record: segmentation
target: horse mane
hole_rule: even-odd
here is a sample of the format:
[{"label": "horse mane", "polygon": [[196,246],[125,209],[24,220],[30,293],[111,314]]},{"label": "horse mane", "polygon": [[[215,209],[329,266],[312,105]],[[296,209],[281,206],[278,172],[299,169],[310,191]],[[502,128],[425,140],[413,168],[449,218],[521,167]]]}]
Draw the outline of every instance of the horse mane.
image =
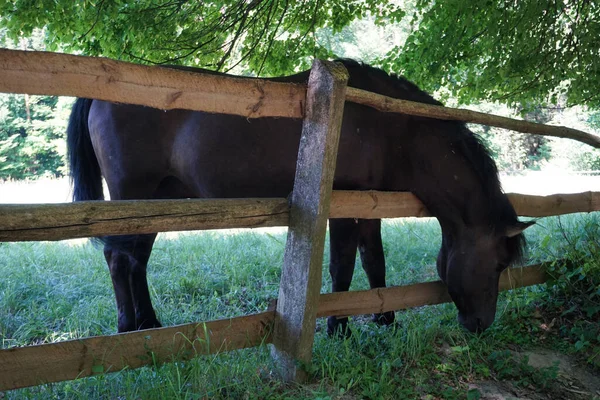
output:
[{"label": "horse mane", "polygon": [[[463,121],[447,121],[447,123],[452,124],[455,129],[449,129],[445,132],[449,135],[454,151],[458,150],[472,168],[490,205],[490,215],[494,228],[494,233],[503,234],[508,227],[518,222],[517,214],[502,189],[496,164],[489,150],[484,144],[481,138],[469,129]],[[389,97],[429,104],[442,106],[443,104],[435,99],[406,78],[393,73],[388,73],[381,69],[350,59],[338,59],[348,70],[350,74],[348,85],[360,89],[372,91]],[[512,262],[520,262],[523,257],[523,250],[525,246],[525,238],[523,233],[507,239],[507,246]],[[373,85],[372,82],[382,82],[382,85]]]},{"label": "horse mane", "polygon": [[[503,234],[509,226],[513,225],[518,221],[516,213],[502,190],[496,165],[489,151],[480,137],[467,128],[466,123],[459,121],[444,121],[453,128],[446,131],[454,150],[458,150],[472,168],[475,175],[489,203],[491,221],[494,227],[494,233]],[[383,70],[352,59],[342,58],[334,60],[343,64],[349,73],[348,86],[373,92],[394,98],[434,105],[444,106],[443,104],[421,89],[415,84],[404,77],[393,73],[388,73]],[[521,261],[525,244],[525,237],[521,234],[508,239],[507,245],[512,261]],[[286,82],[302,82],[307,80],[310,71],[305,71],[294,75],[264,79]],[[213,74],[222,74],[218,72],[198,68],[177,66],[166,67],[189,71]]]},{"label": "horse mane", "polygon": [[444,105],[426,92],[422,90],[415,84],[404,77],[393,73],[388,73],[381,69],[350,59],[343,59],[334,60],[343,64],[349,72],[349,79],[348,86],[369,91],[374,91],[373,85],[368,84],[373,81],[385,82],[385,90],[375,90],[376,93],[400,99],[435,105]]}]

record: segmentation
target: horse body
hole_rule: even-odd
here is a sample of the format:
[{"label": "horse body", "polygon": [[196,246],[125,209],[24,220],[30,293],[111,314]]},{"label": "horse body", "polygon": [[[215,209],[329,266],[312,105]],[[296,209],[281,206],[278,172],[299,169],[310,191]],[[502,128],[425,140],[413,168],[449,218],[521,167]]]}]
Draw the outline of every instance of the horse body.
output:
[{"label": "horse body", "polygon": [[[493,322],[500,271],[520,254],[523,228],[500,188],[494,163],[480,143],[462,123],[383,113],[362,105],[347,102],[344,113],[333,189],[358,190],[411,191],[424,202],[442,226],[443,240],[437,263],[440,276],[448,285],[450,293],[459,310],[459,321],[472,331],[484,329]],[[103,174],[112,199],[286,197],[292,191],[302,124],[300,119],[273,118],[247,119],[243,117],[182,110],[163,111],[145,107],[79,99],[74,107],[68,132],[70,160],[75,186],[75,200],[91,200],[103,198],[97,182]],[[146,281],[146,266],[156,234],[104,238],[105,252],[115,290],[119,312],[119,332],[160,326],[151,304]],[[330,265],[334,291],[349,290],[357,249],[372,287],[385,287],[385,266],[379,220],[330,219],[331,260]],[[343,61],[350,74],[349,85],[394,97],[439,104],[411,83],[351,61]],[[346,329],[347,319],[328,318],[328,330]],[[304,73],[276,80],[304,83],[309,75]],[[393,312],[374,316],[376,321],[387,324],[393,322]]]},{"label": "horse body", "polygon": [[[169,192],[160,191],[160,186],[175,178],[179,185],[178,192],[186,197],[214,198],[263,197],[286,197],[292,191],[302,124],[301,120],[277,118],[264,118],[249,120],[243,117],[221,115],[179,110],[165,112],[142,107],[95,101],[91,105],[89,123],[92,144],[113,199],[173,197]],[[344,121],[344,133],[340,139],[338,164],[335,178],[336,188],[353,189],[399,190],[408,188],[406,179],[395,179],[393,168],[385,168],[399,158],[393,151],[392,138],[374,134],[378,130],[353,120],[354,108],[367,108],[348,103]],[[362,110],[356,114],[363,115],[369,111]],[[173,189],[173,181],[168,186]]]}]

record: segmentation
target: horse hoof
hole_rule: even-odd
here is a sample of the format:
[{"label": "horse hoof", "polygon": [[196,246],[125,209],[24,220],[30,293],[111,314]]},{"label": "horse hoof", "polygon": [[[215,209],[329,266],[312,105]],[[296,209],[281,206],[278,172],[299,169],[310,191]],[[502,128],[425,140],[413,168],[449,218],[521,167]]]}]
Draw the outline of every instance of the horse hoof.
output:
[{"label": "horse hoof", "polygon": [[379,314],[373,314],[372,321],[381,326],[388,326],[394,323],[395,319],[395,313],[392,311],[388,312],[387,312]]},{"label": "horse hoof", "polygon": [[328,336],[333,337],[337,337],[343,339],[349,339],[352,333],[348,325],[348,318],[337,318],[333,316],[327,319],[327,330]]}]

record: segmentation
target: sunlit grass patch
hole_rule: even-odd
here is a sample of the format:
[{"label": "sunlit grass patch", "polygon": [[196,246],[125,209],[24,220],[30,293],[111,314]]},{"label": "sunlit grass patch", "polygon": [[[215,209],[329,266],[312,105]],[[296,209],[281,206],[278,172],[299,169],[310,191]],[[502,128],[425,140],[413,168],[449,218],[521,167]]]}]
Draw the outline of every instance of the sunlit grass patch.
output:
[{"label": "sunlit grass patch", "polygon": [[[312,364],[308,366],[311,378],[309,385],[286,385],[277,380],[267,346],[158,365],[122,372],[5,393],[5,397],[41,399],[58,397],[75,399],[102,398],[186,399],[209,398],[466,398],[472,381],[497,378],[504,367],[527,374],[525,381],[536,386],[535,379],[552,378],[551,371],[539,374],[520,364],[520,358],[502,353],[506,349],[548,346],[592,358],[596,343],[587,336],[590,330],[581,307],[567,313],[566,318],[577,312],[578,324],[568,325],[569,331],[562,332],[541,312],[553,305],[547,285],[539,285],[500,294],[496,323],[483,334],[477,337],[462,330],[456,320],[456,310],[453,304],[421,307],[396,313],[398,322],[391,328],[378,327],[363,316],[352,317],[350,325],[355,335],[347,341],[326,337],[324,319],[318,320]],[[148,273],[151,295],[160,320],[167,325],[213,320],[264,311],[272,300],[277,297],[286,238],[285,229],[273,230],[242,230],[160,234],[149,263]],[[101,249],[81,241],[0,244],[0,337],[4,348],[116,333],[116,310],[112,284]],[[383,222],[383,235],[389,285],[402,285],[438,279],[435,264],[441,238],[439,224],[433,219],[408,218]],[[573,248],[587,251],[585,260],[595,260],[594,243],[598,243],[598,219],[593,215],[571,215],[558,218],[544,218],[526,232],[529,243],[527,264],[575,255]],[[368,289],[368,283],[358,256],[352,290]],[[330,293],[331,282],[328,270],[328,249],[326,245],[321,293]]]}]

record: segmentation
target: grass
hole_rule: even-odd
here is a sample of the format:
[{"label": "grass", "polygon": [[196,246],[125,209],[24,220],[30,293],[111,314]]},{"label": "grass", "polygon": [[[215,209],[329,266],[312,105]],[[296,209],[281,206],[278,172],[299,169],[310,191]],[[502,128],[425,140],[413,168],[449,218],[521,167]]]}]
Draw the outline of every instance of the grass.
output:
[{"label": "grass", "polygon": [[[477,399],[482,395],[472,382],[491,379],[508,380],[520,388],[529,388],[557,398],[557,368],[533,368],[513,350],[544,347],[575,355],[582,363],[598,369],[600,342],[598,326],[600,291],[595,285],[600,281],[600,256],[597,251],[600,235],[597,216],[574,215],[541,220],[527,232],[530,250],[528,263],[567,257],[572,265],[556,264],[554,286],[538,286],[501,294],[496,323],[479,337],[466,333],[457,324],[455,307],[450,304],[418,308],[397,314],[398,325],[382,329],[361,316],[353,319],[353,336],[349,340],[331,339],[325,333],[325,320],[318,320],[312,364],[308,368],[312,380],[306,385],[283,385],[275,377],[267,346],[202,357],[186,362],[175,362],[95,377],[1,393],[2,398],[128,399],[279,398],[366,398],[377,399],[414,398]],[[116,313],[111,281],[101,251],[84,241],[67,241],[56,243],[0,243],[0,334],[2,348],[116,333]],[[150,291],[160,319],[166,325],[218,319],[263,311],[277,294],[286,233],[268,231],[210,232],[159,236],[149,266]],[[389,285],[401,285],[437,279],[435,260],[440,243],[440,231],[436,221],[429,219],[388,220],[383,226]],[[357,268],[351,290],[369,288],[364,272]],[[331,291],[325,251],[322,293]]]}]

